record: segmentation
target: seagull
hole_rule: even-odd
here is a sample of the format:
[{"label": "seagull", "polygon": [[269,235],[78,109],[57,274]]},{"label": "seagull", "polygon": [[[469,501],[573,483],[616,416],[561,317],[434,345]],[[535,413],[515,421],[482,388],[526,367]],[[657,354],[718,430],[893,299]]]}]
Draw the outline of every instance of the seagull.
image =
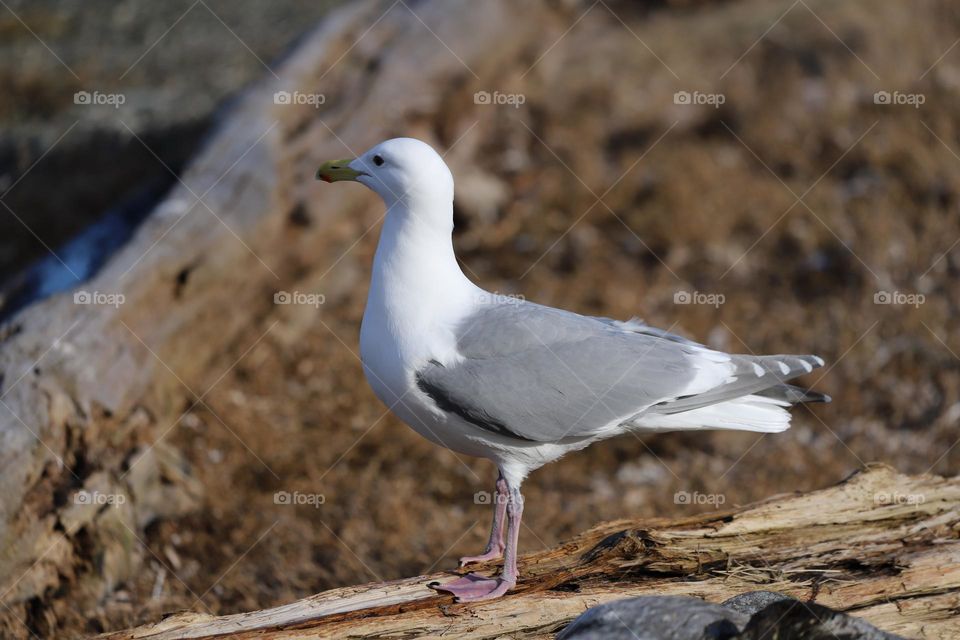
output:
[{"label": "seagull", "polygon": [[386,207],[360,333],[360,352],[365,377],[377,397],[397,416],[427,440],[461,454],[490,459],[500,471],[492,496],[493,522],[488,543],[482,554],[460,558],[461,566],[504,558],[498,578],[469,573],[450,582],[427,585],[464,602],[497,598],[516,586],[518,537],[524,505],[520,487],[530,472],[569,453],[620,434],[713,429],[775,433],[789,428],[791,404],[830,401],[826,395],[784,383],[825,364],[814,355],[756,356],[724,353],[634,319],[626,321],[584,315],[486,291],[467,278],[459,267],[452,242],[454,179],[443,159],[430,145],[410,137],[384,140],[355,159],[326,162],[315,175],[325,182],[355,181],[381,196]]}]

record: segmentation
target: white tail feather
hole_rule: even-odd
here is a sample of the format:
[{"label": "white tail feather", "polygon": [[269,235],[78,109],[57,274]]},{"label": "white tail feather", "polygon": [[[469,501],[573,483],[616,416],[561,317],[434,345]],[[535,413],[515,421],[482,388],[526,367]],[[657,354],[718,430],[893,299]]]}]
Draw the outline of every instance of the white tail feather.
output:
[{"label": "white tail feather", "polygon": [[642,430],[661,431],[712,429],[722,429],[772,433],[781,432],[789,428],[791,415],[787,409],[791,404],[780,400],[756,395],[750,395],[696,409],[672,414],[652,414],[640,416],[632,425]]}]

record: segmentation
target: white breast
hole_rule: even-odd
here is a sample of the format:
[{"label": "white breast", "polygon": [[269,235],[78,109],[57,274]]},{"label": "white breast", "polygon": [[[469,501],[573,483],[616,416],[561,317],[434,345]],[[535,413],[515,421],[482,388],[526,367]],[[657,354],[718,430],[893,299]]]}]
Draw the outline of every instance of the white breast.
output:
[{"label": "white breast", "polygon": [[488,457],[491,451],[482,440],[471,436],[475,428],[454,415],[443,412],[416,384],[416,371],[430,360],[449,361],[453,334],[439,326],[426,331],[424,335],[432,336],[433,340],[405,340],[395,334],[389,323],[377,314],[371,314],[368,306],[361,330],[361,354],[365,376],[376,396],[394,413],[419,434],[437,445],[468,455]]},{"label": "white breast", "polygon": [[361,328],[360,347],[365,374],[372,389],[381,401],[416,431],[437,444],[472,455],[484,455],[462,435],[464,430],[456,427],[416,385],[415,372],[432,360],[450,365],[459,359],[454,331],[460,320],[474,310],[482,291],[465,277],[455,261],[451,238],[417,227],[418,219],[401,211],[391,211],[385,221],[374,262],[371,284]]}]

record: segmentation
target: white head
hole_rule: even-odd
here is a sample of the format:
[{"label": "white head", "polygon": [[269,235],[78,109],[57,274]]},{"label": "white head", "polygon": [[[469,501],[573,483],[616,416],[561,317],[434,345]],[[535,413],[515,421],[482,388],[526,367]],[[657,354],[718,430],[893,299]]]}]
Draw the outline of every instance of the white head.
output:
[{"label": "white head", "polygon": [[316,178],[327,182],[352,181],[361,183],[380,195],[389,209],[398,203],[414,210],[423,210],[440,206],[450,209],[453,198],[453,179],[452,174],[440,155],[428,144],[412,138],[396,138],[381,142],[354,159],[338,160],[325,163],[316,171]]}]

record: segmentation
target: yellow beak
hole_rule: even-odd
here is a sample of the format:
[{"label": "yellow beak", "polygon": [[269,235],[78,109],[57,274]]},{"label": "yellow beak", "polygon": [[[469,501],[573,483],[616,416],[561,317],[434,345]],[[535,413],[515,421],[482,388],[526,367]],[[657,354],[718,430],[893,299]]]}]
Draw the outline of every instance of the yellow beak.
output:
[{"label": "yellow beak", "polygon": [[316,179],[330,183],[340,181],[355,181],[361,175],[366,175],[364,172],[355,170],[348,166],[352,159],[344,159],[330,161],[325,163],[318,168],[316,172]]}]

